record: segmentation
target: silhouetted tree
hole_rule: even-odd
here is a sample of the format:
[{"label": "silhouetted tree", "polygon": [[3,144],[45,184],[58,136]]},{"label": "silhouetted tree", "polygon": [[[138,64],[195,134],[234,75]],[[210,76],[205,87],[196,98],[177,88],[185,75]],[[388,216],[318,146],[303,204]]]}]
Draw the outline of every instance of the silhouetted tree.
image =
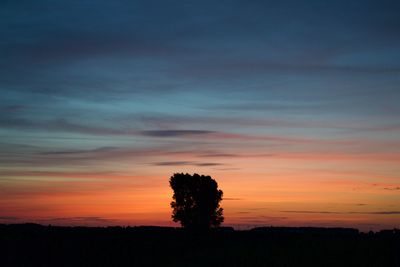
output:
[{"label": "silhouetted tree", "polygon": [[223,191],[219,190],[217,182],[209,176],[194,174],[193,175],[180,173],[175,173],[170,179],[169,183],[174,192],[171,207],[173,209],[172,216],[173,221],[180,222],[183,227],[190,229],[208,229],[212,226],[217,227],[224,221],[223,210],[219,204],[222,199]]}]

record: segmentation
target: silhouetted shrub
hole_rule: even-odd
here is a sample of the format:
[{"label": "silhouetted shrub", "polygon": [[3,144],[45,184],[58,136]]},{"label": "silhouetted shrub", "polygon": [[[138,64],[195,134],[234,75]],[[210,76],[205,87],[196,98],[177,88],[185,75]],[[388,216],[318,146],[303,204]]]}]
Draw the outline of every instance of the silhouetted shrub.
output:
[{"label": "silhouetted shrub", "polygon": [[171,207],[173,209],[172,218],[174,222],[180,222],[183,227],[190,229],[198,229],[206,230],[213,226],[215,227],[220,225],[224,221],[223,210],[219,204],[222,199],[223,191],[219,190],[217,182],[209,176],[194,174],[193,175],[180,173],[175,173],[170,179],[170,185],[174,192]]}]

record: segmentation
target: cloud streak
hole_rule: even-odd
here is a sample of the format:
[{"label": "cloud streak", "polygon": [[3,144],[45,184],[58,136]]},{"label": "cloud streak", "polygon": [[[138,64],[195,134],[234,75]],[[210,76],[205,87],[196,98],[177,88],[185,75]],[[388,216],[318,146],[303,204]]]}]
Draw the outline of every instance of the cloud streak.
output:
[{"label": "cloud streak", "polygon": [[308,214],[355,214],[374,215],[396,215],[400,214],[400,211],[351,211],[347,212],[331,211],[320,211],[302,210],[284,210],[279,212],[288,213]]},{"label": "cloud streak", "polygon": [[168,161],[166,162],[159,162],[151,163],[151,165],[156,166],[184,166],[191,165],[191,166],[204,167],[217,166],[226,165],[222,163],[210,162],[200,162],[182,161]]},{"label": "cloud streak", "polygon": [[398,186],[396,187],[386,187],[383,189],[391,191],[396,191],[400,190],[400,187]]},{"label": "cloud streak", "polygon": [[139,136],[155,138],[194,138],[199,137],[210,140],[231,140],[246,141],[261,142],[263,141],[268,142],[296,144],[327,144],[350,145],[357,143],[355,140],[342,140],[315,138],[298,137],[275,135],[269,135],[265,134],[259,135],[255,135],[236,133],[207,130],[149,130],[143,131],[127,128],[107,128],[99,126],[91,126],[73,123],[65,119],[61,119],[43,122],[32,122],[25,119],[14,119],[0,118],[0,124],[4,127],[19,129],[49,131],[73,133],[77,133],[98,136]]},{"label": "cloud streak", "polygon": [[214,131],[200,130],[149,130],[147,131],[140,131],[139,133],[144,136],[155,137],[175,137],[203,135],[208,135],[216,133]]}]

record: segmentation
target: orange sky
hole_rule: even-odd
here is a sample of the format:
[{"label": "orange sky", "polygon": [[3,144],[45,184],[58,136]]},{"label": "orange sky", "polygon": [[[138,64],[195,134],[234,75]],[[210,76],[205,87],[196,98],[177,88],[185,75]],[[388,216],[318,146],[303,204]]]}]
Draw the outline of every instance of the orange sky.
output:
[{"label": "orange sky", "polygon": [[[259,156],[220,160],[231,164],[239,168],[204,167],[180,166],[179,171],[192,173],[197,170],[210,175],[216,179],[224,193],[223,207],[226,220],[224,225],[232,225],[239,229],[244,229],[261,225],[288,226],[332,226],[355,227],[365,230],[399,227],[400,223],[400,202],[398,174],[389,170],[397,166],[397,160],[388,160],[384,154],[382,159],[375,155],[357,157],[342,155],[309,155],[283,154],[278,156]],[[120,174],[83,171],[31,171],[15,170],[1,173],[2,177],[0,206],[1,210],[1,222],[34,222],[59,225],[155,225],[178,226],[170,220],[171,211],[169,204],[173,193],[168,186],[168,180],[172,172],[171,166],[159,166],[153,169],[143,170],[147,174],[139,175],[129,174],[129,169]],[[387,172],[380,171],[383,166]],[[396,159],[397,155],[389,155]]]}]

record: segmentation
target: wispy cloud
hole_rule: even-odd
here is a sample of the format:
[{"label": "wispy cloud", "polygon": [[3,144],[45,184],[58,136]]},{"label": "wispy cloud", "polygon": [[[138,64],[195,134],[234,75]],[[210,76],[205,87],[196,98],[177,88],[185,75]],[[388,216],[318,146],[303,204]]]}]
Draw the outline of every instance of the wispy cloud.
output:
[{"label": "wispy cloud", "polygon": [[302,210],[284,210],[279,212],[287,213],[291,213],[308,214],[364,214],[369,215],[367,214],[374,215],[393,215],[400,214],[400,211],[350,211],[346,212],[332,211],[320,211]]},{"label": "wispy cloud", "polygon": [[201,167],[215,166],[226,165],[222,163],[208,162],[201,162],[183,161],[168,161],[166,162],[157,162],[151,163],[151,165],[156,166],[182,166],[189,165]]},{"label": "wispy cloud", "polygon": [[117,172],[107,171],[89,171],[85,172],[75,171],[46,171],[24,170],[10,170],[6,171],[2,170],[0,173],[0,177],[23,177],[27,178],[38,177],[43,177],[66,178],[83,178],[106,179],[111,179],[115,180],[116,178],[133,177],[128,174],[122,174]]},{"label": "wispy cloud", "polygon": [[400,190],[400,187],[396,186],[398,187],[386,187],[383,189],[387,190],[394,191]]},{"label": "wispy cloud", "polygon": [[318,211],[302,210],[284,210],[279,212],[289,213],[293,213],[310,214],[340,214],[343,212],[327,211]]},{"label": "wispy cloud", "polygon": [[147,131],[140,131],[139,133],[144,136],[157,137],[178,137],[183,136],[202,135],[207,135],[215,133],[214,131],[202,130],[151,130]]},{"label": "wispy cloud", "polygon": [[90,222],[105,223],[109,223],[113,221],[113,220],[110,219],[97,216],[84,216],[80,217],[60,217],[44,219],[47,221],[59,222],[70,223],[84,222],[88,223]]},{"label": "wispy cloud", "polygon": [[0,216],[0,220],[7,221],[16,221],[20,219],[18,217],[10,216]]},{"label": "wispy cloud", "polygon": [[192,162],[186,161],[171,161],[167,162],[157,162],[151,163],[151,165],[158,166],[177,166],[188,165],[192,165]]},{"label": "wispy cloud", "polygon": [[25,221],[31,221],[36,223],[45,224],[52,224],[62,226],[87,226],[85,225],[94,226],[108,226],[117,224],[117,222],[113,219],[97,216],[78,216],[74,217],[63,217],[33,218],[28,219],[28,218],[22,219]]},{"label": "wispy cloud", "polygon": [[369,214],[386,215],[399,215],[400,213],[400,211],[374,211],[372,212],[351,212],[349,213],[364,214]]},{"label": "wispy cloud", "polygon": [[22,111],[28,108],[30,106],[26,105],[7,105],[9,106],[1,107],[0,106],[0,111],[7,113],[14,113]]}]

